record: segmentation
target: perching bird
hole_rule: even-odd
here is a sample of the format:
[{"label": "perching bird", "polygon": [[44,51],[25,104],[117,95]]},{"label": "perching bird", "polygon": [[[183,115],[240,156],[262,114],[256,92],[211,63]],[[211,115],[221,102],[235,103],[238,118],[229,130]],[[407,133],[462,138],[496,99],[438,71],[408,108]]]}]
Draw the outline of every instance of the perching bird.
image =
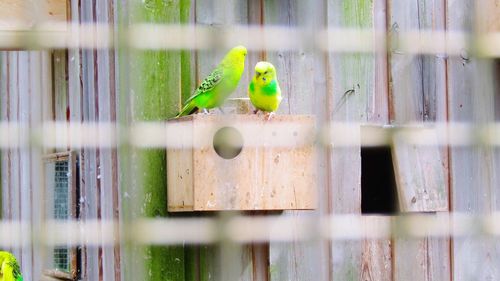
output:
[{"label": "perching bird", "polygon": [[0,251],[0,281],[23,281],[23,278],[21,274],[20,267],[15,257],[11,253],[3,251]]},{"label": "perching bird", "polygon": [[211,74],[202,81],[201,85],[196,90],[194,94],[186,101],[184,106],[176,118],[194,113],[197,110],[202,110],[206,113],[206,109],[209,109],[221,106],[228,97],[237,87],[244,70],[244,66],[247,49],[242,46],[238,46],[231,49]]},{"label": "perching bird", "polygon": [[277,79],[275,67],[270,62],[261,61],[256,64],[255,69],[255,74],[249,86],[248,91],[249,98],[256,109],[255,114],[260,110],[269,114],[268,119],[270,119],[272,115],[278,108],[282,99],[281,92]]}]

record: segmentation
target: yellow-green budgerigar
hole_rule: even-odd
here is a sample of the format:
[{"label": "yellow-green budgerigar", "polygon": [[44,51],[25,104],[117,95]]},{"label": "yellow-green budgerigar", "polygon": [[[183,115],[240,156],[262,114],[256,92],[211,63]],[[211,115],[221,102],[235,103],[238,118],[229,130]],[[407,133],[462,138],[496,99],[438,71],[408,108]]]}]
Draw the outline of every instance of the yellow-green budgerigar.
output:
[{"label": "yellow-green budgerigar", "polygon": [[21,272],[20,267],[16,259],[13,254],[4,251],[0,251],[0,281],[23,281],[23,278]]},{"label": "yellow-green budgerigar", "polygon": [[202,110],[206,113],[206,109],[209,109],[221,106],[228,97],[237,87],[244,70],[245,58],[248,50],[243,46],[236,46],[230,50],[211,74],[207,76],[196,90],[194,94],[189,98],[176,118],[191,114],[198,110]]},{"label": "yellow-green budgerigar", "polygon": [[249,83],[248,92],[249,98],[256,109],[255,114],[259,110],[268,113],[270,118],[272,115],[278,108],[282,99],[281,92],[278,81],[275,67],[270,62],[261,61],[256,64],[255,69],[255,73],[250,84]]}]

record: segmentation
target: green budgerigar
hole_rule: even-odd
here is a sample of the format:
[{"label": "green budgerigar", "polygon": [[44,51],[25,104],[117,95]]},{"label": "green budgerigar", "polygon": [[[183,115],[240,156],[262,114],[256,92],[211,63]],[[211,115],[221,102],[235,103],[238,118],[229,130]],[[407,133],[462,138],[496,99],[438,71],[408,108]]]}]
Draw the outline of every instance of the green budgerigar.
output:
[{"label": "green budgerigar", "polygon": [[194,94],[189,98],[176,118],[194,113],[197,110],[203,110],[205,113],[207,109],[209,109],[221,106],[228,97],[237,87],[244,70],[245,58],[248,50],[242,46],[236,46],[230,50],[219,64],[208,77],[205,78],[201,84],[196,90]]},{"label": "green budgerigar", "polygon": [[261,61],[256,64],[255,69],[255,74],[248,88],[248,94],[251,101],[256,109],[256,114],[259,110],[269,114],[268,119],[271,117],[278,108],[281,102],[282,98],[275,67],[270,62]]},{"label": "green budgerigar", "polygon": [[0,281],[23,281],[23,278],[21,272],[20,267],[14,255],[8,252],[2,251],[0,251]]}]

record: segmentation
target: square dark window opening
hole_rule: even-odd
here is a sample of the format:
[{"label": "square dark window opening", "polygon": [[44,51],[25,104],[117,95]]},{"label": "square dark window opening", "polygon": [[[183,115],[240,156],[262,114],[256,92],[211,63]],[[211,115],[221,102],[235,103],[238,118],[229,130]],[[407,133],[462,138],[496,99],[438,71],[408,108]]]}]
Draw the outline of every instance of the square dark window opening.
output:
[{"label": "square dark window opening", "polygon": [[362,214],[380,214],[390,215],[398,213],[398,200],[395,175],[391,150],[390,146],[380,146],[376,147],[361,147],[361,173],[362,205]]}]

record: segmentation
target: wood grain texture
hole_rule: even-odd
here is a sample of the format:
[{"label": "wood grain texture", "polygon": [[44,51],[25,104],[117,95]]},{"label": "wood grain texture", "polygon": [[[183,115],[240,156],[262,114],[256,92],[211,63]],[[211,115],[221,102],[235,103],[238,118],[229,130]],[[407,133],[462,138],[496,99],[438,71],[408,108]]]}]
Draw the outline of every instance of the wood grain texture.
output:
[{"label": "wood grain texture", "polygon": [[[325,58],[323,54],[308,48],[293,51],[275,51],[263,50],[262,58],[272,63],[277,68],[277,76],[282,90],[283,100],[277,114],[314,114],[319,125],[324,124],[326,111],[326,75]],[[327,243],[320,240],[308,241],[310,242],[296,241],[286,243],[270,242],[269,258],[270,268],[270,280],[328,280],[329,257]],[[290,26],[296,28],[303,29],[305,34],[312,35],[317,30],[324,29],[326,1],[262,1],[262,23],[266,26]],[[329,188],[324,170],[326,166],[326,156],[318,146],[318,157],[314,167],[318,176],[316,188],[320,194],[317,211],[286,211],[281,215],[298,219],[304,216],[316,217],[328,213],[327,196],[321,196],[328,193]]]},{"label": "wood grain texture", "polygon": [[[367,123],[385,124],[389,124],[389,117],[388,64],[387,45],[386,41],[381,40],[375,42],[375,76],[374,93],[372,96],[372,100],[367,107]],[[365,239],[363,242],[361,272],[361,280],[393,280],[393,265],[394,263],[392,253],[393,242],[389,239]],[[387,1],[381,0],[375,0],[373,3],[373,24],[376,38],[387,36]]]},{"label": "wood grain texture", "polygon": [[18,0],[2,0],[0,3],[0,30],[27,29],[31,28],[36,22],[47,21],[57,21],[59,22],[67,20],[67,6],[70,1],[64,0],[46,0],[40,1]]},{"label": "wood grain texture", "polygon": [[392,271],[393,265],[392,253],[391,240],[384,240],[382,239],[378,240],[375,239],[371,240],[365,240],[363,244],[362,263],[361,276],[361,280],[373,281],[378,280],[392,280]]},{"label": "wood grain texture", "polygon": [[[8,77],[7,66],[8,59],[7,52],[0,52],[0,122],[6,122],[8,118],[7,110],[8,110],[8,85],[7,81]],[[7,219],[7,215],[9,211],[8,204],[8,191],[7,187],[9,182],[8,179],[8,171],[6,167],[8,163],[7,153],[3,152],[0,155],[0,217],[3,219]]]},{"label": "wood grain texture", "polygon": [[[99,153],[98,149],[85,147],[80,151],[81,167],[81,203],[80,208],[81,220],[85,221],[89,220],[93,220],[101,218],[100,209],[100,184],[97,179],[99,162]],[[81,49],[81,73],[82,89],[81,112],[83,122],[98,122],[98,80],[96,62],[96,50],[92,49]],[[83,261],[82,276],[91,280],[100,280],[102,277],[101,248],[98,246],[85,246],[83,252]],[[81,2],[79,9],[79,17],[80,21],[90,23],[95,20],[95,10],[91,1]]]},{"label": "wood grain texture", "polygon": [[[52,105],[53,99],[51,95],[44,94],[53,92],[53,82],[51,78],[53,71],[52,57],[50,51],[34,51],[30,53],[32,57],[30,60],[32,63],[30,71],[31,83],[31,95],[32,101],[30,104],[30,120],[32,127],[36,127],[45,121],[53,120],[53,112]],[[43,210],[45,205],[45,196],[44,191],[38,186],[38,180],[44,180],[42,161],[42,156],[50,151],[36,147],[31,147],[31,161],[32,166],[31,173],[31,177],[34,181],[34,185],[32,189],[32,225],[33,233],[40,233],[43,229],[44,225],[45,213],[39,210]],[[46,250],[40,241],[33,241],[33,275],[35,280],[42,275],[42,271],[46,265],[46,260],[43,258]]]},{"label": "wood grain texture", "polygon": [[[193,141],[180,150],[168,150],[168,154],[174,157],[167,161],[171,168],[167,171],[168,185],[175,189],[168,193],[176,197],[169,197],[169,211],[248,210],[316,209],[316,177],[314,167],[315,162],[311,135],[314,130],[314,120],[311,116],[289,115],[278,115],[269,120],[262,116],[241,114],[221,117],[197,115],[170,121],[169,124],[186,126],[187,137],[192,136]],[[232,159],[225,159],[217,155],[213,145],[214,136],[218,130],[227,127],[235,128],[242,136],[242,152]],[[264,145],[283,137],[294,139],[291,147],[272,147]],[[259,132],[264,146],[259,146],[254,139],[255,132]],[[273,128],[280,128],[284,130],[277,133]],[[185,155],[186,149],[190,155]]]},{"label": "wood grain texture", "polygon": [[[346,54],[328,54],[328,94],[329,120],[334,121],[361,122],[369,120],[374,120],[375,112],[380,111],[382,115],[387,108],[384,103],[376,103],[375,66],[375,55],[369,54],[351,53]],[[330,148],[329,173],[331,188],[329,196],[331,212],[338,214],[349,213],[361,213],[361,167],[360,146],[356,145],[346,148],[339,148],[334,145]],[[391,268],[378,268],[376,264],[363,263],[364,248],[368,247],[370,242],[345,241],[347,242],[336,241],[331,243],[331,259],[330,277],[342,280],[360,280],[363,274],[363,266],[373,267],[384,271]],[[346,27],[353,28],[365,28],[374,29],[376,19],[374,17],[374,1],[330,1],[327,5],[327,25],[332,28]],[[342,40],[339,38],[328,38],[332,40]],[[371,113],[367,112],[367,108],[370,108]],[[384,88],[380,84],[379,90]],[[383,121],[385,116],[381,115]]]},{"label": "wood grain texture", "polygon": [[[23,52],[8,52],[2,54],[2,96],[2,120],[17,122],[24,125],[14,134],[21,139],[27,140],[31,135],[30,129],[37,127],[43,119],[47,109],[41,95],[42,91],[50,91],[50,81],[42,82],[51,71],[48,52],[32,51],[34,52],[21,51]],[[21,228],[22,233],[29,233],[33,230],[39,230],[42,222],[42,204],[36,199],[43,198],[43,192],[40,188],[39,181],[33,179],[41,177],[40,157],[41,151],[37,148],[22,147],[20,148],[11,148],[2,153],[2,200],[4,200],[2,217],[11,220],[20,220],[28,223]],[[36,279],[40,275],[42,267],[45,263],[43,254],[32,246],[31,241],[24,239],[19,248],[11,249],[22,265],[24,278]]]},{"label": "wood grain texture", "polygon": [[[393,161],[397,185],[400,209],[401,212],[425,212],[448,211],[448,205],[447,176],[444,164],[440,153],[442,149],[436,146],[429,145],[425,146],[413,144],[403,135],[405,128],[401,133],[394,136],[392,145]],[[437,133],[431,129],[410,127],[413,130],[428,134],[433,141],[437,144]]]},{"label": "wood grain texture", "polygon": [[451,280],[450,269],[450,259],[449,240],[445,238],[425,238],[421,239],[395,239],[394,259],[395,265],[394,280],[408,280],[409,277],[412,280]]},{"label": "wood grain texture", "polygon": [[[97,69],[97,114],[99,122],[116,122],[116,117],[115,105],[116,101],[114,66],[114,54],[113,50],[105,50],[97,50],[95,65]],[[99,147],[99,160],[97,168],[97,180],[100,186],[100,215],[101,219],[108,221],[116,220],[118,211],[116,207],[118,205],[117,201],[116,191],[118,188],[116,154],[114,149]],[[120,279],[116,272],[120,268],[119,263],[116,263],[115,248],[113,245],[102,245],[101,255],[102,271],[102,281]],[[109,1],[95,1],[95,21],[99,23],[113,24],[114,20],[113,15],[114,11],[114,7]],[[113,236],[119,238],[118,232],[113,232]]]},{"label": "wood grain texture", "polygon": [[[133,103],[132,114],[133,121],[154,121],[165,120],[174,116],[178,111],[180,101],[181,75],[180,63],[180,51],[145,51],[134,53],[131,65],[132,76],[131,87]],[[134,151],[132,166],[133,176],[137,179],[127,191],[134,203],[134,217],[168,217],[167,206],[166,152],[162,149],[143,149]],[[134,278],[146,278],[146,280],[185,280],[185,254],[183,245],[175,246],[149,246],[130,254],[132,259],[138,259],[139,263],[144,263],[144,272],[138,271]],[[180,0],[167,2],[161,1],[146,1],[134,6],[137,10],[135,21],[152,23],[180,23]]]},{"label": "wood grain texture", "polygon": [[[451,203],[452,211],[481,215],[485,215],[496,209],[492,199],[497,197],[499,185],[496,174],[498,170],[498,154],[494,154],[492,148],[487,146],[473,146],[471,147],[455,147],[450,149],[450,175],[452,191]],[[481,125],[494,120],[494,97],[492,69],[491,62],[474,56],[467,50],[463,50],[461,55],[456,57],[450,57],[447,67],[448,73],[448,97],[449,117],[450,121],[467,122],[474,124]],[[479,239],[472,237],[455,238],[452,243],[453,259],[453,276],[455,280],[495,280],[500,278],[498,267],[500,261],[498,241],[489,238]],[[476,1],[459,0],[447,2],[447,29],[454,31],[474,32],[479,19],[475,18],[477,10]]]},{"label": "wood grain texture", "polygon": [[391,117],[391,121],[398,124],[423,121],[446,121],[446,82],[445,55],[421,55],[405,54],[399,49],[397,44],[400,32],[419,31],[441,31],[445,29],[445,5],[444,0],[434,1],[419,1],[405,0],[403,1],[389,1],[390,18],[388,24],[389,31],[392,44],[390,48],[390,91],[395,115]]},{"label": "wood grain texture", "polygon": [[[388,29],[391,45],[389,51],[390,98],[392,111],[390,118],[392,124],[403,124],[415,122],[441,122],[447,119],[446,63],[444,55],[420,55],[404,54],[397,46],[400,32],[440,31],[445,29],[445,1],[408,1],[388,1],[389,15]],[[448,211],[448,160],[447,149],[434,146],[426,146],[410,145],[401,138],[396,137],[393,146],[393,159],[395,167],[400,208],[401,212],[428,211]],[[450,280],[451,263],[449,255],[442,255],[449,252],[449,241],[445,239],[430,238],[406,240],[397,238],[394,242],[394,280]]]}]

